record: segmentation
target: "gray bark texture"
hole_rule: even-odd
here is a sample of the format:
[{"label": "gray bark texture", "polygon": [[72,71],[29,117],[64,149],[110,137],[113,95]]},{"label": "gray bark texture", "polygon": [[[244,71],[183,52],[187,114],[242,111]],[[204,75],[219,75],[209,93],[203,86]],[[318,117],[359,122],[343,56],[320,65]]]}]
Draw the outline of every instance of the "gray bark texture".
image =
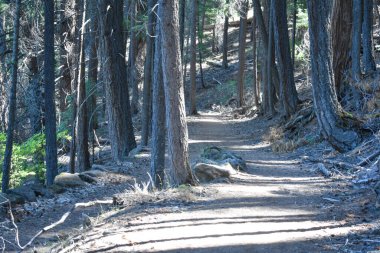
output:
[{"label": "gray bark texture", "polygon": [[182,68],[180,51],[179,34],[178,5],[178,1],[174,0],[159,0],[159,16],[161,20],[161,25],[162,41],[161,45],[162,53],[163,77],[165,90],[166,114],[168,139],[168,153],[171,171],[172,185],[190,184],[192,185],[196,183],[189,163],[188,142],[188,134],[185,111],[184,94],[184,89],[182,79]]},{"label": "gray bark texture", "polygon": [[153,179],[155,187],[159,189],[164,187],[165,173],[164,174],[165,166],[165,135],[166,130],[165,115],[165,99],[163,79],[162,66],[161,38],[160,25],[158,20],[156,27],[156,39],[155,43],[154,66],[153,92],[152,97],[152,143],[151,166],[150,164],[151,171],[151,175]]},{"label": "gray bark texture", "polygon": [[373,0],[364,0],[363,7],[363,15],[362,32],[362,36],[363,42],[362,40],[363,52],[363,66],[364,74],[369,74],[373,73],[376,69],[376,65],[374,61],[373,54],[372,40],[373,20]]},{"label": "gray bark texture", "polygon": [[130,109],[128,87],[126,77],[125,55],[124,57],[125,47],[123,41],[123,29],[122,25],[123,19],[123,13],[122,2],[118,0],[97,0],[99,13],[99,30],[100,34],[99,41],[99,53],[102,72],[102,80],[105,86],[107,110],[109,125],[109,134],[111,145],[111,152],[114,160],[123,160],[125,157],[136,145],[132,123],[132,119]]},{"label": "gray bark texture", "polygon": [[289,36],[288,31],[287,18],[287,14],[286,1],[278,1],[274,6],[273,10],[274,38],[275,43],[278,66],[280,81],[280,100],[282,104],[282,114],[285,118],[289,118],[297,110],[298,96],[294,80],[294,72],[290,49]]},{"label": "gray bark texture", "polygon": [[16,0],[15,7],[14,21],[13,28],[14,26],[13,39],[12,53],[11,74],[11,85],[9,101],[8,126],[7,131],[6,144],[3,162],[2,187],[2,192],[5,193],[7,192],[9,188],[10,172],[13,142],[15,124],[16,112],[16,103],[17,83],[18,71],[17,73],[18,65],[19,41],[20,18],[21,4],[21,0]]},{"label": "gray bark texture", "polygon": [[191,8],[192,12],[191,14],[190,35],[190,91],[189,96],[190,100],[190,104],[189,115],[193,115],[197,114],[196,101],[196,59],[197,41],[197,37],[196,35],[197,31],[196,26],[197,28],[197,13],[198,5],[196,0],[193,0],[192,3]]},{"label": "gray bark texture", "polygon": [[90,169],[89,153],[88,136],[88,116],[86,94],[85,71],[85,56],[84,33],[84,25],[86,21],[85,8],[84,2],[80,11],[82,12],[82,22],[80,39],[81,43],[80,46],[79,69],[78,83],[77,94],[77,105],[78,107],[76,119],[76,138],[77,168],[77,172],[82,172]]},{"label": "gray bark texture", "polygon": [[360,62],[361,48],[361,44],[362,12],[362,0],[353,0],[353,7],[352,12],[353,10],[352,17],[353,15],[352,30],[352,48],[351,52],[352,64],[351,72],[352,77],[355,81],[359,81],[361,78],[361,69]]},{"label": "gray bark texture", "polygon": [[237,98],[238,106],[240,107],[244,105],[245,104],[244,99],[244,91],[245,73],[246,51],[245,53],[246,45],[246,39],[247,23],[248,1],[244,1],[241,8],[240,15],[239,41],[239,51],[238,55],[239,61],[239,67],[237,77]]},{"label": "gray bark texture", "polygon": [[309,23],[310,45],[312,80],[312,84],[314,103],[314,107],[320,129],[323,135],[330,143],[333,147],[340,151],[346,151],[352,149],[358,144],[360,137],[353,129],[355,128],[354,124],[344,113],[338,102],[334,84],[330,54],[331,50],[329,41],[328,22],[328,17],[329,13],[327,8],[329,0],[307,0]]},{"label": "gray bark texture", "polygon": [[144,70],[144,76],[143,97],[142,122],[141,145],[147,146],[148,142],[149,131],[151,118],[151,103],[152,73],[154,57],[154,33],[155,13],[153,12],[153,8],[156,4],[158,0],[148,0],[148,19],[146,41],[146,54]]},{"label": "gray bark texture", "polygon": [[46,184],[51,186],[54,182],[54,177],[58,174],[57,165],[57,152],[56,129],[56,120],[55,97],[55,78],[54,43],[54,0],[45,0],[45,26],[44,43],[45,51],[44,49],[45,61],[44,71],[45,81],[45,126],[46,148]]}]

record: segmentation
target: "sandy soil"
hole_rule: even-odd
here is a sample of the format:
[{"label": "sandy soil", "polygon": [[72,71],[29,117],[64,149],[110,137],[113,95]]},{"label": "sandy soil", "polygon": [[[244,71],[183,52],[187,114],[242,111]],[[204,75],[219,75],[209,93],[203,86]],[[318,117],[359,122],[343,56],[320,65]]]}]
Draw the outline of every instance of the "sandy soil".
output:
[{"label": "sandy soil", "polygon": [[[313,167],[303,165],[300,160],[301,152],[282,154],[276,154],[271,151],[269,144],[262,140],[263,135],[273,122],[258,119],[250,120],[228,120],[216,114],[204,114],[189,119],[189,126],[191,159],[194,163],[205,146],[216,145],[232,151],[241,156],[247,161],[248,170],[237,174],[228,182],[216,182],[195,187],[182,187],[176,190],[168,190],[165,196],[158,193],[142,194],[118,194],[125,200],[132,199],[139,195],[140,201],[128,204],[122,207],[105,211],[98,207],[78,210],[69,223],[61,225],[38,241],[35,249],[40,253],[52,250],[60,252],[273,252],[363,252],[379,249],[380,241],[378,217],[380,213],[374,207],[374,194],[367,188],[352,188],[345,178],[326,179],[315,172]],[[86,213],[93,217],[93,227],[81,230],[80,213]],[[61,243],[56,244],[57,235],[71,235],[71,237],[61,237]],[[181,198],[166,197],[179,191]],[[32,226],[38,226],[38,220],[29,220]],[[106,193],[101,194],[103,198],[112,197]],[[115,186],[109,185],[112,193]]]}]

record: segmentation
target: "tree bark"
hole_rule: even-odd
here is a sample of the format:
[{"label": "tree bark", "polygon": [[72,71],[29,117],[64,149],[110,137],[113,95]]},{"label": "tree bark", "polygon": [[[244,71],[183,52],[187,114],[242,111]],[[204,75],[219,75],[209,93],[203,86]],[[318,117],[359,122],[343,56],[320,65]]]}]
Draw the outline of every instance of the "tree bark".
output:
[{"label": "tree bark", "polygon": [[363,66],[364,74],[369,74],[373,73],[376,69],[376,65],[374,61],[372,49],[372,40],[373,12],[373,0],[365,0],[363,4],[363,21],[362,25],[363,51]]},{"label": "tree bark", "polygon": [[254,14],[252,22],[252,63],[253,67],[252,78],[252,89],[254,101],[255,105],[258,110],[259,106],[259,101],[257,89],[257,43],[257,26],[256,17]]},{"label": "tree bark", "polygon": [[14,26],[13,41],[12,52],[11,75],[11,85],[9,103],[8,124],[5,150],[3,162],[2,181],[2,192],[5,193],[8,191],[9,187],[10,175],[10,171],[12,154],[14,131],[15,126],[16,110],[16,100],[18,73],[17,74],[18,64],[19,42],[20,14],[21,6],[21,0],[16,0],[15,4],[14,23],[13,28]]},{"label": "tree bark", "polygon": [[190,53],[191,57],[190,62],[190,107],[189,115],[196,115],[197,113],[196,102],[196,57],[197,41],[196,43],[197,12],[198,7],[197,0],[193,0],[192,3],[191,23],[190,32]]},{"label": "tree bark", "polygon": [[280,100],[282,104],[282,116],[286,118],[290,118],[291,116],[297,110],[298,96],[294,80],[294,72],[292,60],[291,55],[289,37],[287,21],[287,14],[286,1],[279,1],[274,4],[273,15],[274,38],[279,72],[280,82]]},{"label": "tree bark", "polygon": [[76,137],[77,167],[77,172],[82,172],[90,169],[89,151],[88,140],[88,122],[86,93],[85,74],[85,52],[84,37],[84,33],[86,18],[85,4],[82,2],[80,12],[82,12],[82,21],[80,40],[79,72],[78,80],[77,97],[77,105],[78,109],[76,117],[76,131],[77,129]]},{"label": "tree bark", "polygon": [[98,22],[96,1],[88,0],[88,5],[87,9],[89,16],[90,21],[88,35],[88,48],[89,52],[88,67],[88,79],[90,87],[90,92],[91,92],[88,105],[90,105],[89,114],[89,119],[92,130],[97,129],[98,125],[98,119],[96,111],[97,107],[96,103],[97,97],[96,91],[100,89],[98,86],[98,60],[97,56],[98,38]]},{"label": "tree bark", "polygon": [[297,14],[297,0],[294,0],[293,3],[294,8],[293,11],[293,21],[292,38],[292,58],[293,68],[295,64],[295,54],[296,38]]},{"label": "tree bark", "polygon": [[54,0],[46,0],[45,2],[45,35],[44,43],[45,51],[44,49],[45,61],[44,71],[45,81],[45,125],[46,147],[46,181],[47,185],[53,185],[55,176],[58,174],[57,165],[57,153],[56,130],[56,120],[55,97],[55,74],[54,51]]},{"label": "tree bark", "polygon": [[352,0],[335,0],[334,2],[332,18],[332,29],[331,27],[332,32],[331,36],[332,42],[332,65],[333,69],[334,77],[335,88],[338,96],[343,90],[344,88],[343,80],[344,82],[344,75],[346,71],[349,67],[351,60],[350,51],[351,53],[352,20],[353,22],[352,13]]},{"label": "tree bark", "polygon": [[164,174],[165,166],[165,134],[166,130],[165,115],[165,98],[163,81],[162,64],[161,39],[160,25],[157,20],[156,31],[155,51],[154,56],[154,73],[153,86],[152,105],[153,103],[152,112],[152,147],[151,162],[150,166],[151,170],[151,175],[153,179],[154,185],[156,188],[160,189],[164,187],[165,173]]},{"label": "tree bark", "polygon": [[329,13],[327,8],[329,0],[307,0],[309,22],[310,44],[311,65],[312,75],[312,84],[314,103],[314,107],[320,129],[323,135],[330,143],[333,147],[340,151],[346,151],[352,149],[360,140],[358,133],[353,130],[355,126],[344,113],[338,102],[334,84],[333,75],[331,65],[328,25],[328,17]]},{"label": "tree bark", "polygon": [[228,67],[228,34],[229,18],[227,14],[225,14],[224,20],[223,37],[223,60],[222,64],[223,68],[227,69]]},{"label": "tree bark", "polygon": [[244,98],[244,93],[245,71],[245,67],[246,55],[245,51],[246,45],[246,39],[247,23],[248,1],[244,1],[241,8],[242,8],[240,12],[240,18],[239,39],[239,51],[238,55],[239,59],[239,67],[237,77],[237,95],[238,107],[242,107],[245,103]]},{"label": "tree bark", "polygon": [[153,11],[153,7],[157,4],[157,0],[148,0],[148,21],[147,28],[148,33],[146,37],[146,53],[144,71],[144,76],[143,99],[142,122],[141,145],[147,146],[148,142],[149,131],[151,118],[151,108],[152,104],[151,103],[152,73],[154,57],[154,31],[155,15]]},{"label": "tree bark", "polygon": [[179,36],[178,17],[178,1],[174,0],[159,0],[159,16],[161,20],[162,44],[161,46],[162,54],[163,76],[165,91],[166,112],[168,135],[168,151],[173,185],[189,184],[194,185],[195,179],[192,173],[189,162],[188,145],[188,135],[185,111],[184,94],[182,78]]},{"label": "tree bark", "polygon": [[264,104],[264,113],[271,117],[272,116],[273,116],[275,112],[274,103],[274,97],[275,95],[273,91],[273,86],[272,79],[273,77],[271,69],[272,63],[272,59],[274,56],[274,47],[273,49],[274,43],[273,23],[274,15],[273,10],[275,5],[274,0],[270,0],[269,16],[268,37],[268,45],[267,43],[268,48],[267,53],[268,51],[267,59],[266,63],[267,63],[266,71],[267,77],[266,82],[267,90],[266,96],[263,97],[268,101]]},{"label": "tree bark", "polygon": [[123,20],[122,6],[122,2],[118,0],[97,0],[99,13],[99,30],[100,34],[99,41],[99,53],[102,72],[102,80],[105,86],[107,108],[109,125],[109,133],[111,145],[111,153],[114,160],[118,161],[122,160],[136,145],[132,123],[132,118],[130,108],[129,99],[128,84],[126,78],[125,55],[124,57],[125,47],[123,41],[123,28],[122,24]]},{"label": "tree bark", "polygon": [[181,55],[181,59],[184,59],[184,50],[185,32],[185,26],[186,8],[186,0],[180,0],[180,11],[179,15],[180,29],[180,41]]},{"label": "tree bark", "polygon": [[135,29],[137,14],[137,0],[131,0],[130,19],[131,24],[130,29],[130,43],[128,67],[129,71],[129,84],[132,90],[131,110],[132,114],[137,114],[139,110],[138,103],[139,97],[139,93],[137,75],[137,68],[136,63],[138,52],[138,43],[137,32]]},{"label": "tree bark", "polygon": [[359,81],[361,78],[360,53],[361,55],[361,44],[362,12],[362,0],[353,0],[353,5],[352,14],[353,18],[352,27],[353,32],[352,33],[352,46],[351,53],[352,63],[351,72],[352,77],[355,81]]},{"label": "tree bark", "polygon": [[72,92],[71,87],[71,81],[72,81],[70,73],[69,64],[70,59],[68,56],[69,52],[66,51],[67,44],[69,39],[68,37],[69,29],[69,18],[66,12],[66,4],[67,4],[66,0],[62,0],[60,4],[60,20],[58,29],[59,31],[59,56],[60,68],[58,87],[58,106],[60,111],[62,112],[66,110],[68,105],[67,100],[67,95]]}]

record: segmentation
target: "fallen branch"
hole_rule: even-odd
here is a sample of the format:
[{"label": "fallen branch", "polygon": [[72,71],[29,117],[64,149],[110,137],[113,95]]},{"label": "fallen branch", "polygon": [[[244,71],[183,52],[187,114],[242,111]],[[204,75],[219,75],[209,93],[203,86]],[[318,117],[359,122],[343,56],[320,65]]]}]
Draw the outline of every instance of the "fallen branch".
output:
[{"label": "fallen branch", "polygon": [[37,233],[23,246],[20,244],[19,237],[19,230],[14,218],[11,207],[11,203],[8,199],[6,202],[8,203],[9,207],[9,212],[11,220],[12,225],[14,226],[16,235],[15,236],[15,242],[16,242],[15,246],[17,246],[21,251],[26,249],[28,247],[42,234],[63,223],[64,223],[69,216],[76,208],[82,207],[89,207],[98,204],[113,204],[114,200],[97,201],[93,201],[85,203],[78,203],[74,205],[71,209],[64,214],[63,215],[60,220],[50,225],[43,228]]},{"label": "fallen branch", "polygon": [[330,177],[331,175],[330,171],[323,165],[325,164],[319,163],[318,163],[317,167],[320,172],[326,177]]},{"label": "fallen branch", "polygon": [[356,165],[358,166],[362,166],[366,165],[374,159],[378,157],[379,155],[380,157],[380,150],[378,150],[372,154]]},{"label": "fallen branch", "polygon": [[365,169],[361,166],[360,166],[353,164],[348,163],[340,161],[331,160],[325,159],[320,159],[308,157],[304,157],[303,160],[306,160],[310,162],[317,163],[329,164],[335,166],[345,169],[349,169],[360,170]]}]

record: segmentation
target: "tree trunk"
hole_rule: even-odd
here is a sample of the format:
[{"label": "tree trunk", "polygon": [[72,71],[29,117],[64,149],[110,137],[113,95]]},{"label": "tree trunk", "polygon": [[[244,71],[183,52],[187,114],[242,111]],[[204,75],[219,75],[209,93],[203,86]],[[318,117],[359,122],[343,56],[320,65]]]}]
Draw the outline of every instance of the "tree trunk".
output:
[{"label": "tree trunk", "polygon": [[181,59],[184,59],[184,50],[185,32],[185,26],[186,8],[186,0],[180,0],[180,11],[179,15],[180,23],[180,41],[181,55]]},{"label": "tree trunk", "polygon": [[33,135],[41,132],[42,128],[42,114],[41,114],[43,102],[42,92],[41,85],[40,66],[39,66],[37,57],[38,51],[30,55],[27,59],[27,65],[29,72],[30,77],[29,80],[30,83],[28,87],[28,95],[27,99],[28,107],[27,105],[28,116],[31,126],[31,135]]},{"label": "tree trunk", "polygon": [[77,99],[78,95],[79,81],[80,62],[81,44],[81,35],[80,28],[82,24],[83,6],[84,3],[83,0],[72,0],[73,10],[75,14],[73,17],[73,27],[72,31],[73,43],[72,49],[70,53],[69,59],[71,60],[71,67],[70,65],[72,80],[71,90],[75,98],[72,102],[72,122],[71,137],[70,156],[69,167],[70,173],[75,173],[76,148],[77,136],[77,129],[78,103]]},{"label": "tree trunk", "polygon": [[307,0],[309,22],[310,44],[311,65],[312,75],[312,85],[315,111],[321,131],[324,136],[331,144],[335,148],[340,151],[346,151],[352,149],[359,142],[360,138],[358,134],[352,129],[355,127],[346,116],[338,102],[334,84],[333,75],[331,67],[328,25],[328,17],[329,13],[327,8],[329,0],[321,0],[317,1],[311,0]]},{"label": "tree trunk", "polygon": [[273,15],[274,36],[276,51],[279,72],[280,82],[280,100],[282,104],[282,113],[283,117],[288,118],[293,114],[294,114],[297,108],[298,96],[294,80],[294,71],[292,61],[290,48],[288,28],[287,21],[287,14],[286,1],[279,1],[274,4]]},{"label": "tree trunk", "polygon": [[274,56],[274,47],[273,49],[274,43],[273,23],[274,15],[273,10],[275,5],[274,0],[270,0],[271,4],[270,3],[269,14],[269,21],[268,32],[269,30],[268,36],[269,34],[268,41],[268,48],[267,53],[268,51],[267,59],[266,64],[267,62],[267,73],[266,71],[267,77],[267,85],[266,83],[267,89],[267,93],[265,97],[267,101],[266,103],[267,107],[264,106],[264,113],[270,115],[268,116],[272,116],[275,112],[274,105],[274,97],[275,95],[273,91],[272,79],[273,77],[271,69],[272,63],[272,59]]},{"label": "tree trunk", "polygon": [[6,33],[4,28],[4,24],[5,20],[2,13],[0,17],[0,63],[1,67],[0,78],[0,97],[2,98],[0,101],[0,131],[5,132],[6,130],[6,100],[7,96],[6,91],[6,85],[8,81],[6,61],[6,53],[7,49],[6,38]]},{"label": "tree trunk", "polygon": [[156,30],[155,52],[154,55],[154,69],[153,90],[152,101],[152,147],[151,162],[150,166],[151,170],[151,174],[154,183],[154,187],[160,189],[164,187],[165,173],[164,174],[165,164],[165,133],[166,129],[165,116],[165,99],[162,70],[161,36],[160,27],[159,21],[157,21]]},{"label": "tree trunk", "polygon": [[151,91],[152,73],[154,53],[154,31],[155,15],[153,9],[157,2],[157,0],[148,0],[148,18],[147,31],[148,33],[146,37],[146,53],[144,71],[144,76],[143,99],[142,121],[141,146],[148,146],[148,140],[151,117]]},{"label": "tree trunk", "polygon": [[252,78],[252,89],[254,100],[255,105],[258,110],[259,107],[259,101],[257,89],[257,43],[257,30],[256,25],[257,27],[256,21],[256,17],[254,14],[252,21],[252,63],[253,67]]},{"label": "tree trunk", "polygon": [[189,162],[188,145],[188,135],[185,111],[184,94],[182,78],[179,36],[178,17],[178,1],[174,0],[159,0],[159,16],[161,20],[162,44],[161,43],[162,54],[163,76],[165,91],[166,113],[168,136],[168,151],[173,185],[189,184],[194,185],[195,179],[192,173]]},{"label": "tree trunk", "polygon": [[353,19],[352,26],[352,47],[351,52],[352,64],[351,73],[352,77],[355,81],[359,81],[361,78],[360,53],[361,55],[361,44],[362,12],[362,0],[353,0],[353,4],[352,15]]},{"label": "tree trunk", "polygon": [[80,45],[79,70],[77,94],[77,102],[78,112],[76,118],[76,128],[77,132],[76,137],[77,167],[77,172],[82,172],[90,169],[89,151],[88,142],[88,122],[86,93],[85,74],[85,57],[84,32],[86,19],[85,14],[86,13],[85,8],[84,1],[81,7],[80,12],[82,12],[82,25],[80,31]]},{"label": "tree trunk", "polygon": [[128,63],[129,67],[129,84],[132,90],[131,110],[132,114],[137,114],[139,110],[138,104],[139,96],[138,84],[137,75],[137,68],[136,63],[138,52],[138,43],[137,32],[135,29],[137,13],[137,0],[132,0],[131,4],[130,23],[131,21],[130,32],[130,40],[129,59]]},{"label": "tree trunk", "polygon": [[98,86],[98,60],[97,56],[98,38],[98,24],[97,9],[96,2],[92,0],[88,0],[88,6],[87,10],[89,14],[90,24],[89,23],[88,42],[89,55],[88,64],[88,79],[90,87],[90,92],[91,92],[89,100],[89,119],[92,130],[97,129],[98,125],[97,111],[97,107],[96,102],[97,98],[96,91],[100,89]]},{"label": "tree trunk", "polygon": [[66,47],[68,43],[69,23],[68,25],[69,19],[66,12],[66,0],[62,0],[60,4],[60,20],[58,28],[59,32],[59,58],[60,66],[58,88],[58,106],[60,111],[63,112],[66,110],[68,105],[67,100],[67,94],[70,94],[72,92],[71,87],[71,83],[72,79],[70,74],[69,63],[70,60],[68,56],[69,52],[66,51]]},{"label": "tree trunk", "polygon": [[125,47],[123,41],[123,14],[122,1],[116,0],[97,0],[99,13],[99,53],[102,72],[102,80],[105,86],[109,126],[109,134],[111,146],[111,152],[114,160],[119,161],[123,159],[136,145],[132,123],[132,118],[130,108],[128,86],[126,76],[125,55],[124,57]]},{"label": "tree trunk", "polygon": [[14,131],[15,126],[16,110],[16,99],[18,74],[17,72],[18,68],[19,38],[20,18],[21,0],[16,0],[15,4],[14,25],[13,44],[12,51],[11,74],[11,85],[9,103],[8,124],[6,142],[4,157],[3,161],[2,182],[2,192],[5,193],[9,190],[10,171],[12,154]]},{"label": "tree trunk", "polygon": [[191,21],[190,34],[190,53],[191,57],[190,62],[190,107],[189,115],[196,115],[197,113],[196,102],[196,51],[197,47],[196,43],[196,39],[197,13],[198,6],[197,4],[197,0],[193,0],[192,5]]},{"label": "tree trunk", "polygon": [[292,58],[293,68],[295,64],[295,54],[296,38],[296,34],[297,16],[297,0],[294,0],[293,3],[294,8],[293,11],[293,21],[292,38]]},{"label": "tree trunk", "polygon": [[[198,46],[198,50],[199,58],[198,56],[199,64],[200,76],[201,82],[201,86],[202,88],[206,88],[204,81],[203,68],[202,64],[203,62],[203,45],[204,29],[206,12],[205,8],[206,8],[205,4],[206,4],[205,0],[203,0],[202,7],[202,17],[198,16],[197,24],[198,28],[198,42],[199,40]],[[199,22],[200,20],[201,17],[201,22]]]},{"label": "tree trunk", "polygon": [[373,12],[373,0],[365,0],[363,6],[363,22],[362,26],[363,50],[363,62],[364,74],[369,74],[373,73],[376,69],[376,65],[374,61],[372,49],[372,40]]},{"label": "tree trunk", "polygon": [[227,69],[228,67],[228,32],[229,18],[227,14],[225,14],[224,20],[223,37],[223,60],[222,64],[223,68]]},{"label": "tree trunk", "polygon": [[248,1],[244,1],[241,8],[242,8],[240,12],[240,18],[239,39],[239,67],[237,77],[237,95],[238,107],[242,107],[245,104],[244,99],[244,93],[245,71],[245,67],[246,55],[245,51],[246,45],[246,41],[247,21]]},{"label": "tree trunk", "polygon": [[47,185],[53,185],[55,176],[58,174],[57,165],[57,153],[56,130],[56,121],[55,98],[55,75],[54,52],[54,0],[46,0],[44,5],[45,17],[45,25],[44,44],[45,48],[44,52],[45,58],[44,74],[45,78],[45,125],[46,147],[46,181]]},{"label": "tree trunk", "polygon": [[[268,75],[267,70],[263,70],[263,105],[264,113],[270,114],[270,104],[273,104],[275,98],[273,87],[276,87],[276,90],[279,90],[279,79],[277,67],[274,61],[274,55],[272,52],[272,58],[270,63],[267,62],[267,56],[269,55],[269,37],[266,26],[266,23],[264,19],[263,13],[261,9],[261,5],[259,0],[253,0],[254,11],[257,21],[258,28],[260,32],[263,45],[263,54],[266,57],[265,62],[265,68],[269,66],[269,71],[271,71],[270,75],[272,76],[272,80],[273,84],[270,86],[270,90],[268,90],[268,81],[267,79]],[[268,6],[265,10],[270,9]],[[273,44],[270,48],[273,49]],[[270,102],[271,99],[273,102]]]},{"label": "tree trunk", "polygon": [[352,22],[353,21],[352,14],[352,0],[335,0],[334,2],[332,18],[332,23],[331,21],[332,29],[331,27],[332,32],[331,36],[332,42],[332,65],[333,69],[334,77],[335,88],[338,96],[344,88],[343,82],[344,78],[344,74],[349,67],[351,60],[350,54],[351,50]]}]

